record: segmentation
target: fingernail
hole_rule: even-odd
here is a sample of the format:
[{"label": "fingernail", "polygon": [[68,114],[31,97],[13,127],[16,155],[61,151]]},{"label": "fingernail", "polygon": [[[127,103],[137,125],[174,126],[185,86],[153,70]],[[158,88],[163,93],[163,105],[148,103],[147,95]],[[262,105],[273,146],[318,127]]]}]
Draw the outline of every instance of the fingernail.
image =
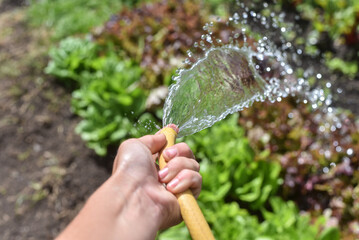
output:
[{"label": "fingernail", "polygon": [[178,185],[179,181],[176,177],[174,180],[173,180],[168,184],[167,185],[168,188],[172,188],[172,189],[176,187]]},{"label": "fingernail", "polygon": [[168,168],[166,168],[168,167],[164,168],[158,172],[158,174],[160,178],[161,179],[165,178],[167,176],[168,172]]},{"label": "fingernail", "polygon": [[164,152],[164,153],[168,158],[172,158],[176,156],[177,154],[177,149],[173,148],[167,148]]}]

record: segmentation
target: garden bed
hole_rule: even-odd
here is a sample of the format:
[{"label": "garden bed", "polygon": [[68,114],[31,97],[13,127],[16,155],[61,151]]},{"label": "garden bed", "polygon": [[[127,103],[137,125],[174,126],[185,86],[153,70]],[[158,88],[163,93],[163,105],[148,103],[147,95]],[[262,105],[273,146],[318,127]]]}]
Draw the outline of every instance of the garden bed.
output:
[{"label": "garden bed", "polygon": [[[50,75],[44,74],[44,69],[48,63],[48,49],[50,45],[49,36],[45,28],[34,29],[28,26],[25,15],[27,9],[23,5],[23,1],[11,1],[5,0],[0,2],[0,107],[0,164],[0,231],[3,239],[49,239],[57,235],[69,222],[74,217],[90,194],[108,177],[116,147],[109,151],[106,158],[98,157],[93,151],[86,147],[80,136],[76,134],[74,129],[81,119],[72,113],[70,109],[71,96],[70,90],[66,88]],[[358,115],[359,82],[358,75],[352,80],[345,76],[326,72],[333,84],[332,89],[343,88],[343,95],[335,95],[335,105],[351,110]],[[325,70],[322,64],[313,58],[310,62],[315,69]],[[227,213],[223,210],[222,221],[230,220],[231,209],[227,208]],[[197,144],[198,152],[204,152],[199,158],[206,158],[206,148]],[[345,56],[345,51],[350,51],[343,48],[340,54]],[[260,215],[256,209],[251,209],[252,213]],[[304,210],[311,209],[307,206],[299,206]],[[234,196],[228,196],[226,201],[231,201]],[[242,199],[241,206],[246,206],[246,202]],[[165,81],[165,77],[161,76],[161,84]],[[166,74],[170,75],[170,70],[166,69]],[[250,111],[246,117],[251,119]],[[254,166],[261,170],[260,164]],[[293,194],[289,194],[289,198],[294,198]],[[146,72],[148,76],[154,73]],[[299,204],[308,202],[302,200]],[[322,204],[328,207],[328,202]],[[244,137],[239,133],[238,138]],[[128,14],[132,14],[128,9]]]}]

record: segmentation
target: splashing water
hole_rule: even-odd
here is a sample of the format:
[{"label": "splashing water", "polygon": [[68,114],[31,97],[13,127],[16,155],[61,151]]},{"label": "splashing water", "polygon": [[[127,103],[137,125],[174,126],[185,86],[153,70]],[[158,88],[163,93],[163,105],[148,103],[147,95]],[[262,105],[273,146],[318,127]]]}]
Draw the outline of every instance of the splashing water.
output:
[{"label": "splashing water", "polygon": [[250,38],[245,34],[251,29],[247,24],[249,17],[260,22],[265,29],[269,29],[273,27],[283,34],[290,30],[290,26],[283,26],[283,17],[276,18],[273,14],[269,19],[246,8],[241,17],[236,12],[225,25],[232,25],[231,35],[227,43],[213,36],[212,28],[214,23],[206,24],[203,29],[208,33],[202,35],[201,41],[193,46],[204,52],[204,56],[197,59],[193,59],[193,54],[190,50],[185,63],[190,65],[190,69],[180,69],[174,77],[175,84],[171,86],[164,107],[163,126],[173,123],[179,126],[179,137],[189,135],[211,126],[216,122],[221,120],[229,114],[239,111],[250,106],[255,101],[263,102],[267,99],[272,102],[281,101],[284,96],[300,94],[303,98],[305,103],[311,103],[313,108],[326,104],[331,104],[330,96],[325,97],[324,91],[320,88],[309,91],[308,79],[311,70],[306,71],[303,77],[297,78],[291,64],[296,60],[301,52],[300,48],[293,53],[294,49],[291,42],[282,37],[280,38],[282,43],[280,48],[276,47],[274,43],[269,40],[268,35],[255,40]]},{"label": "splashing water", "polygon": [[210,49],[206,54],[204,58],[200,60],[189,69],[180,71],[177,77],[177,84],[172,86],[164,108],[164,124],[174,123],[180,127],[180,136],[185,136],[209,127],[229,114],[239,111],[248,106],[254,101],[264,101],[266,97],[273,98],[277,92],[278,84],[273,81],[270,85],[260,76],[255,68],[252,58],[256,54],[247,48],[240,48],[233,46],[225,46]]}]

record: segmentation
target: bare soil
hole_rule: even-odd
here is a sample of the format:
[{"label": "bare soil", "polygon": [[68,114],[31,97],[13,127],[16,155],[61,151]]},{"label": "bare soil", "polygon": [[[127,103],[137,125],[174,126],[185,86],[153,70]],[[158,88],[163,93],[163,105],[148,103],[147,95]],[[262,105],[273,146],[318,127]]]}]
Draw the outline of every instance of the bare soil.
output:
[{"label": "bare soil", "polygon": [[[0,2],[0,239],[47,239],[54,238],[71,220],[77,213],[91,193],[108,178],[109,172],[102,165],[98,165],[99,160],[92,151],[86,147],[80,137],[75,134],[74,129],[79,119],[70,112],[70,93],[42,72],[47,63],[46,54],[49,44],[46,40],[46,32],[30,28],[26,26],[24,9],[13,6],[14,2],[8,1]],[[23,1],[17,1],[20,5]]]}]

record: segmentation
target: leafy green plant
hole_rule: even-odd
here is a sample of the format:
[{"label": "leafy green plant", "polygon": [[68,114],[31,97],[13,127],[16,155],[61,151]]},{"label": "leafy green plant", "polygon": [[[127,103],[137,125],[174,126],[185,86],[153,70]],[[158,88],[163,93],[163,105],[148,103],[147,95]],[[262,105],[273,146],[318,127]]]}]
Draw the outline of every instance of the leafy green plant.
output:
[{"label": "leafy green plant", "polygon": [[119,1],[105,0],[30,0],[30,7],[28,11],[28,16],[31,24],[35,26],[46,26],[47,28],[52,30],[52,34],[55,39],[59,39],[79,33],[88,33],[92,27],[100,25],[110,17],[115,12],[122,8],[123,5],[131,6],[137,3],[139,1],[131,0],[123,0]]},{"label": "leafy green plant", "polygon": [[140,67],[132,61],[123,59],[110,53],[101,56],[100,52],[102,48],[90,41],[85,39],[68,38],[62,41],[58,48],[53,48],[50,52],[51,61],[46,69],[47,73],[54,75],[66,82],[71,84],[75,82],[78,88],[73,93],[72,107],[74,112],[83,118],[77,127],[76,130],[87,143],[89,147],[94,149],[100,155],[105,155],[108,145],[121,142],[119,141],[124,138],[138,136],[140,130],[134,127],[135,121],[148,118],[148,114],[141,116],[145,110],[145,101],[148,94],[138,86],[142,71]]},{"label": "leafy green plant", "polygon": [[[202,161],[201,164],[202,169],[209,169],[203,172],[203,177],[210,179],[205,184],[210,193],[208,195],[205,189],[202,200],[215,201],[222,198],[226,194],[228,199],[232,198],[244,202],[249,203],[250,208],[255,209],[262,207],[269,197],[275,193],[281,181],[279,178],[280,166],[278,163],[272,163],[265,161],[253,161],[254,157],[254,153],[249,144],[248,140],[244,136],[243,128],[238,127],[236,122],[238,117],[235,115],[230,118],[226,124],[220,124],[215,128],[206,129],[195,135],[186,141],[198,155]],[[214,139],[221,139],[221,141],[214,141]]]},{"label": "leafy green plant", "polygon": [[71,37],[65,39],[60,42],[58,47],[54,47],[49,51],[49,55],[51,59],[47,66],[45,70],[46,73],[56,76],[66,84],[69,80],[74,81],[76,82],[70,84],[78,87],[86,83],[85,81],[94,76],[93,72],[96,72],[95,69],[98,68],[101,61],[100,59],[94,61],[97,57],[99,51],[99,47],[94,43],[87,39],[83,39]]},{"label": "leafy green plant", "polygon": [[297,3],[297,8],[303,15],[303,17],[309,19],[313,21],[313,25],[317,31],[322,32],[326,31],[334,38],[338,38],[344,35],[349,35],[354,29],[358,18],[359,8],[359,3],[354,0],[335,1],[329,0],[304,0]]},{"label": "leafy green plant", "polygon": [[352,78],[354,78],[356,74],[359,70],[358,69],[358,63],[354,61],[352,62],[345,61],[339,58],[329,58],[327,61],[327,65],[331,70],[335,71],[339,71],[347,75]]},{"label": "leafy green plant", "polygon": [[[336,227],[332,231],[320,232],[325,221],[324,216],[313,225],[309,216],[300,215],[296,206],[292,201],[286,202],[273,195],[281,182],[278,176],[281,169],[278,164],[264,161],[255,161],[253,151],[244,135],[243,129],[237,125],[238,114],[208,129],[186,138],[186,141],[196,153],[201,162],[201,174],[203,178],[203,189],[198,201],[203,212],[216,238],[225,240],[240,239],[318,239],[324,240],[329,235],[334,239],[338,239]],[[159,240],[190,239],[184,225],[180,226],[170,229],[159,235]],[[239,207],[245,205],[249,210],[258,209],[263,220],[259,220],[257,215],[251,215],[246,209]],[[251,168],[256,169],[253,174]],[[271,189],[268,194],[267,188]],[[262,177],[267,179],[262,181]]]},{"label": "leafy green plant", "polygon": [[218,16],[226,16],[230,13],[229,9],[235,5],[235,1],[219,0],[205,0],[206,5],[209,5],[211,12]]},{"label": "leafy green plant", "polygon": [[137,87],[136,83],[139,79],[141,74],[141,70],[138,66],[134,66],[130,60],[110,63],[112,59],[107,59],[97,70],[103,74],[103,78],[94,79],[89,83],[74,92],[72,104],[74,112],[83,118],[77,127],[76,130],[87,143],[89,147],[93,148],[99,155],[105,155],[107,146],[113,143],[117,143],[125,137],[136,136],[137,131],[134,127],[134,123],[138,117],[142,114],[145,109],[145,103],[146,97],[143,90]]}]

